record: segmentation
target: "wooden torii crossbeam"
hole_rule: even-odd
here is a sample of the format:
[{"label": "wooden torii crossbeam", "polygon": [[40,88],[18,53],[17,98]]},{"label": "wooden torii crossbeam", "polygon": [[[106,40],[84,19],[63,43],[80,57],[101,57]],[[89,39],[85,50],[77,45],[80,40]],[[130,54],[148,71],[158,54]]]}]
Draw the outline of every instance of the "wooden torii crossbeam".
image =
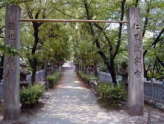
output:
[{"label": "wooden torii crossbeam", "polygon": [[58,23],[63,22],[63,23],[70,22],[85,23],[128,23],[128,21],[119,21],[105,20],[92,20],[78,19],[20,19],[21,22],[46,22],[44,23],[49,22],[54,22]]}]

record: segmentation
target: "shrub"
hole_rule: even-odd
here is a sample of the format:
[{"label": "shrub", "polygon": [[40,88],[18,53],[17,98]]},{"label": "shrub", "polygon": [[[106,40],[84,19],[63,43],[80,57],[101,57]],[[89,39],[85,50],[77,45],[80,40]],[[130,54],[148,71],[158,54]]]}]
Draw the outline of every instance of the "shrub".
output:
[{"label": "shrub", "polygon": [[148,77],[149,79],[153,78],[157,78],[155,79],[159,80],[164,78],[164,71],[162,71],[158,73],[156,72],[157,73],[149,72],[148,73]]},{"label": "shrub", "polygon": [[53,88],[54,86],[59,80],[61,76],[61,72],[54,72],[53,74],[48,76],[47,78],[48,82],[48,86],[49,88]]},{"label": "shrub", "polygon": [[23,88],[20,92],[20,99],[23,106],[26,105],[33,105],[38,103],[39,99],[42,95],[44,91],[45,87],[44,86],[39,84],[35,84],[35,85],[27,87],[28,88]]},{"label": "shrub", "polygon": [[85,82],[89,83],[94,80],[98,80],[97,79],[94,75],[89,75],[82,72],[78,72],[79,77]]},{"label": "shrub", "polygon": [[96,90],[98,93],[101,99],[106,99],[110,102],[109,103],[113,104],[117,104],[121,103],[121,102],[126,100],[127,94],[127,93],[124,87],[122,87],[124,86],[119,84],[117,85],[116,86],[111,83],[98,83],[97,90]]}]

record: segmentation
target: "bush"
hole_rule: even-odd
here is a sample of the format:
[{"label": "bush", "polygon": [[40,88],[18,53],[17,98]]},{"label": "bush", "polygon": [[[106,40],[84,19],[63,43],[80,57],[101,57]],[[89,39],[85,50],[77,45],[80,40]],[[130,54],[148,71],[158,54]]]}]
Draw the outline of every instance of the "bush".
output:
[{"label": "bush", "polygon": [[45,87],[44,86],[39,84],[35,84],[35,85],[27,87],[28,88],[23,88],[20,92],[20,99],[23,106],[26,105],[33,105],[38,103],[39,99],[42,95],[44,91]]},{"label": "bush", "polygon": [[164,71],[162,71],[158,73],[156,72],[157,73],[149,72],[148,73],[148,77],[149,79],[154,78],[156,78],[158,80],[164,79]]},{"label": "bush", "polygon": [[78,72],[79,77],[80,77],[84,82],[89,83],[94,80],[98,80],[97,79],[94,75],[89,75],[82,72]]},{"label": "bush", "polygon": [[124,87],[122,86],[124,85],[116,85],[116,86],[111,83],[98,83],[97,89],[96,90],[99,95],[101,99],[106,99],[108,100],[110,104],[119,104],[123,101],[125,101],[127,97],[127,93]]},{"label": "bush", "polygon": [[49,88],[53,88],[54,86],[59,80],[61,76],[61,72],[54,72],[53,74],[48,76],[47,78],[48,82],[48,86]]}]

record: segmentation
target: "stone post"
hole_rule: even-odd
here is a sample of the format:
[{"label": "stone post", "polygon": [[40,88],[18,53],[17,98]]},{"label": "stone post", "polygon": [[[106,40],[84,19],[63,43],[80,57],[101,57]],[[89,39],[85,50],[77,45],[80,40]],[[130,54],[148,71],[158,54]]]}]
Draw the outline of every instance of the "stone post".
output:
[{"label": "stone post", "polygon": [[128,63],[128,85],[128,95],[129,113],[132,115],[141,115],[143,114],[144,100],[144,84],[143,61],[143,53],[141,27],[141,22],[140,18],[139,9],[137,8],[130,8],[128,12],[128,38],[129,42],[128,47],[129,58]]},{"label": "stone post", "polygon": [[[20,105],[19,90],[20,74],[19,59],[18,55],[5,54],[4,65],[4,73],[3,77],[4,81],[4,120],[14,120],[18,119],[20,112]],[[19,22],[21,11],[21,10],[18,6],[14,5],[8,5],[6,11],[6,16],[5,20],[6,25],[5,36],[5,44],[10,47],[14,49],[19,49],[20,45],[19,36]]]}]

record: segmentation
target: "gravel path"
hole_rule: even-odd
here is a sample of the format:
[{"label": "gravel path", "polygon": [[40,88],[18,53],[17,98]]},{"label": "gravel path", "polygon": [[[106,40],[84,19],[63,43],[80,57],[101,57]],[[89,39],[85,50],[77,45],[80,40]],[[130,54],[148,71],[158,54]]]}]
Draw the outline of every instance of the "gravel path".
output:
[{"label": "gravel path", "polygon": [[[125,110],[107,110],[103,108],[101,108],[97,102],[97,99],[90,89],[86,88],[82,81],[79,80],[74,70],[65,70],[67,71],[63,72],[63,77],[56,89],[46,92],[42,101],[45,105],[39,109],[36,113],[29,115],[24,116],[23,115],[22,120],[27,120],[26,123],[19,123],[22,124],[164,124],[164,114],[156,110],[151,108],[151,123],[147,123],[148,118],[147,120],[148,113],[146,112],[148,108],[145,109],[145,113],[143,117],[133,117],[129,116]],[[16,124],[18,123],[13,123]]]},{"label": "gravel path", "polygon": [[[35,115],[30,118],[30,124],[147,124],[147,115],[146,111],[144,117],[130,117],[125,110],[112,110],[108,111],[98,105],[97,100],[95,96],[90,90],[90,89],[84,87],[83,83],[79,80],[76,74],[73,70],[68,70],[63,73],[63,77],[58,86],[57,89],[51,91],[45,94],[45,101],[44,99],[45,106],[40,109]],[[151,121],[153,122],[150,124],[164,124],[164,114],[162,114],[157,111],[153,111]]]}]

